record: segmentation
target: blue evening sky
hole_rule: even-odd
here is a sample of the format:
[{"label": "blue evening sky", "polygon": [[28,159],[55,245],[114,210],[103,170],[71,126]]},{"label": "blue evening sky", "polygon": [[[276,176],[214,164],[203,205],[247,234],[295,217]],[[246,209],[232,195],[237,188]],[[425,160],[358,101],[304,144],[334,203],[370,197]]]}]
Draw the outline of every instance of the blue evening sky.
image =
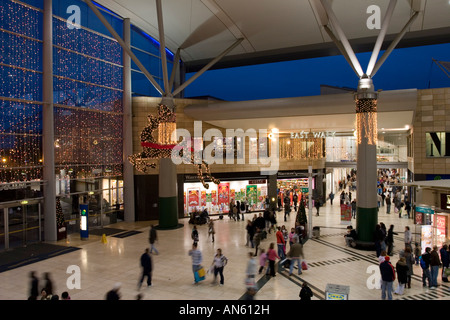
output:
[{"label": "blue evening sky", "polygon": [[[213,70],[208,71],[188,86],[185,92],[185,97],[206,96],[211,96],[225,100],[234,101],[292,97],[320,95],[320,84],[341,87],[357,88],[358,78],[342,55],[327,57],[274,63],[242,67]],[[398,49],[394,50],[373,78],[375,89],[391,90],[416,88],[418,89],[450,87],[450,78],[431,60],[450,61],[450,43],[446,44]],[[364,71],[367,69],[370,53],[356,54]],[[186,80],[194,74],[190,73],[186,75]],[[383,55],[383,50],[379,56]]]}]

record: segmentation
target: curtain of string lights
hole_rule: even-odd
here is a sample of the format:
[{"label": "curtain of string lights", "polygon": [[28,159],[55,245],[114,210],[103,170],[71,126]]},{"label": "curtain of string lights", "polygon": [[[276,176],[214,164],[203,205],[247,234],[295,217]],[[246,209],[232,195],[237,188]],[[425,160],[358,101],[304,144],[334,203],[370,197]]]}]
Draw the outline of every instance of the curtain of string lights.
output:
[{"label": "curtain of string lights", "polygon": [[0,45],[2,53],[0,57],[0,183],[38,180],[42,179],[42,103],[42,69],[41,65],[42,47],[42,30],[41,26],[42,12],[29,6],[6,0],[0,0]]},{"label": "curtain of string lights", "polygon": [[85,28],[75,29],[69,29],[65,20],[54,16],[53,21],[54,67],[55,139],[55,165],[58,170],[65,169],[72,177],[85,178],[96,176],[121,176],[123,159],[122,142],[123,109],[122,102],[122,51],[120,46],[115,40]]},{"label": "curtain of string lights", "polygon": [[[98,176],[122,176],[122,120],[123,116],[122,97],[122,51],[120,45],[113,39],[83,27],[79,29],[68,29],[66,20],[53,16],[53,58],[54,82],[55,166],[58,173],[62,168],[70,173],[72,178]],[[8,182],[42,180],[42,10],[23,3],[10,0],[0,0],[0,45],[2,52],[0,59],[0,157],[0,182]]]}]

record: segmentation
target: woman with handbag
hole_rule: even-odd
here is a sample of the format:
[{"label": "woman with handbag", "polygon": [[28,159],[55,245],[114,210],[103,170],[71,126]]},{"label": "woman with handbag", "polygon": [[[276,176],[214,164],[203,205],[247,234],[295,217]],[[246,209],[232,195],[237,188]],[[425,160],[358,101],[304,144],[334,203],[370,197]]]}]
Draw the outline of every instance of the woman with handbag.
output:
[{"label": "woman with handbag", "polygon": [[214,257],[212,264],[214,267],[214,279],[211,284],[215,284],[217,283],[216,279],[218,274],[220,275],[220,286],[224,286],[224,280],[223,271],[228,261],[228,259],[222,254],[222,250],[220,248],[216,250],[218,251]]}]

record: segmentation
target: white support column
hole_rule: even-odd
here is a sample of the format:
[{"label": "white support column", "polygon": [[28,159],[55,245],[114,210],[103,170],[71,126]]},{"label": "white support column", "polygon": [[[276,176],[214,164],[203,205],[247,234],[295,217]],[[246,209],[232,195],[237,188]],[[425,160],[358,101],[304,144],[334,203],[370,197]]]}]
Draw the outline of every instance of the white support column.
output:
[{"label": "white support column", "polygon": [[55,165],[54,148],[54,117],[53,94],[53,56],[52,27],[53,23],[52,6],[52,0],[44,0],[43,27],[43,52],[42,56],[43,62],[43,141],[43,178],[46,182],[44,186],[44,229],[45,241],[57,241],[56,205]]},{"label": "white support column", "polygon": [[[128,156],[133,154],[133,143],[132,120],[132,100],[131,59],[124,49],[123,56],[123,165],[124,195],[124,220],[128,222],[135,221],[135,209],[134,186],[134,169],[132,165],[128,160]],[[123,36],[125,45],[130,48],[131,46],[131,26],[130,19],[126,18],[123,23]]]}]

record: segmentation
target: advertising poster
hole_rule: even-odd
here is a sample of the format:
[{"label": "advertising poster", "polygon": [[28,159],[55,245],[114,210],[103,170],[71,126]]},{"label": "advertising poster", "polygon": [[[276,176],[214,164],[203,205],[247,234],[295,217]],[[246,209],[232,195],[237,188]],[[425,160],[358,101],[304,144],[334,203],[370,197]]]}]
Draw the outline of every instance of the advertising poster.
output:
[{"label": "advertising poster", "polygon": [[196,207],[198,207],[200,202],[199,193],[199,189],[189,189],[188,192],[188,204],[190,211],[191,212],[196,210]]},{"label": "advertising poster", "polygon": [[219,205],[224,204],[229,205],[230,199],[230,192],[229,183],[220,183],[218,186],[218,203]]},{"label": "advertising poster", "polygon": [[187,210],[186,199],[186,191],[184,191],[184,210],[185,216],[187,214]]},{"label": "advertising poster", "polygon": [[206,191],[204,190],[202,191],[201,192],[201,206],[206,206]]},{"label": "advertising poster", "polygon": [[230,192],[230,199],[239,200],[237,197],[236,192],[235,194],[235,189],[231,189]]},{"label": "advertising poster", "polygon": [[425,251],[425,248],[429,247],[432,248],[432,226],[430,225],[423,225],[421,231],[421,245],[422,251]]},{"label": "advertising poster", "polygon": [[446,242],[447,232],[446,233],[447,225],[447,217],[442,215],[437,215],[436,218],[436,244],[439,248]]},{"label": "advertising poster", "polygon": [[351,224],[351,217],[352,219],[351,212],[351,205],[342,204],[341,206],[340,204],[341,210],[341,224]]},{"label": "advertising poster", "polygon": [[257,203],[257,195],[258,197],[257,190],[257,186],[255,185],[247,185],[246,190],[246,195],[249,205],[253,205],[253,204]]},{"label": "advertising poster", "polygon": [[212,198],[211,193],[207,193],[206,196],[206,202],[211,203],[212,202]]},{"label": "advertising poster", "polygon": [[212,190],[211,193],[211,199],[212,205],[217,205],[217,192],[216,190]]}]

